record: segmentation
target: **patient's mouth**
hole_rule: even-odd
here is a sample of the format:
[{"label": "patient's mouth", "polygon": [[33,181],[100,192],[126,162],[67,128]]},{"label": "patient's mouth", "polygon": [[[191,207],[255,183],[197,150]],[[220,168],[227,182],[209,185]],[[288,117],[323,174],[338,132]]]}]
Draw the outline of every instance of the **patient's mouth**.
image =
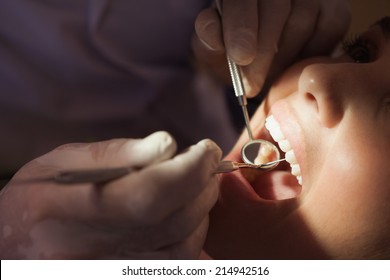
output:
[{"label": "patient's mouth", "polygon": [[[284,136],[277,122],[272,115],[267,118],[265,126],[266,130],[264,129],[259,137],[264,138],[272,142],[279,147],[282,151],[286,159],[287,163],[282,163],[272,171],[265,172],[248,169],[241,170],[242,174],[255,191],[259,197],[269,200],[282,200],[296,197],[301,193],[302,187],[302,179],[300,167],[289,142]],[[265,151],[265,155],[267,155],[267,151]]]},{"label": "patient's mouth", "polygon": [[291,171],[292,175],[296,177],[299,184],[302,185],[302,178],[300,165],[298,163],[294,152],[289,142],[285,137],[282,132],[279,124],[271,114],[266,120],[265,126],[270,133],[275,142],[277,142],[280,148],[284,153],[285,151],[285,157],[287,162],[290,163]]}]

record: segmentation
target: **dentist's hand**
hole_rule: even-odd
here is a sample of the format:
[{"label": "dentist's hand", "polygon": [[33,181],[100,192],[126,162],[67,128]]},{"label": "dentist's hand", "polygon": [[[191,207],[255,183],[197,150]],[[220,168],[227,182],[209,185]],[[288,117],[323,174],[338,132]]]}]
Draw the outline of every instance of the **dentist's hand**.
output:
[{"label": "dentist's hand", "polygon": [[329,54],[346,32],[350,21],[349,0],[343,0],[239,0],[221,0],[222,16],[220,17],[215,7],[204,10],[197,17],[195,27],[197,36],[193,42],[194,51],[198,58],[209,66],[219,78],[230,82],[226,64],[226,52],[237,64],[242,66],[244,74],[243,80],[248,97],[255,97],[261,89],[274,79],[288,66],[297,59],[304,57]]},{"label": "dentist's hand", "polygon": [[[211,140],[204,140],[175,156],[176,144],[173,138],[165,132],[157,132],[142,140],[119,139],[89,144],[70,144],[62,146],[43,156],[34,160],[21,168],[0,194],[0,225],[3,233],[0,239],[0,254],[2,259],[15,258],[41,259],[106,258],[164,259],[169,258],[180,259],[197,258],[203,245],[208,226],[208,213],[216,201],[218,194],[218,178],[211,174],[221,159],[221,151]],[[60,170],[70,169],[115,167],[130,166],[143,167],[141,170],[101,186],[86,184],[63,186],[50,183],[18,184],[23,180],[51,175]]]}]

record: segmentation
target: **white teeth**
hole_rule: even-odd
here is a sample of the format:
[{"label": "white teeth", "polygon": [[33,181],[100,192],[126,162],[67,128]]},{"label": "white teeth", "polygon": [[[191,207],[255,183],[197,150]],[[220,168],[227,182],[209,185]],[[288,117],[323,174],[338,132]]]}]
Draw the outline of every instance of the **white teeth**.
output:
[{"label": "white teeth", "polygon": [[271,114],[266,120],[265,126],[269,131],[273,139],[277,142],[278,142],[285,139],[285,138],[280,128],[280,126]]},{"label": "white teeth", "polygon": [[291,173],[295,176],[299,176],[301,175],[300,166],[297,164],[292,164],[291,167],[292,168]]},{"label": "white teeth", "polygon": [[287,152],[287,151],[291,150],[291,147],[289,142],[287,141],[289,140],[283,139],[285,140],[280,140],[278,143],[280,148],[283,152]]},{"label": "white teeth", "polygon": [[297,161],[294,151],[293,151],[289,142],[284,136],[282,132],[279,124],[271,114],[266,120],[265,125],[265,126],[274,140],[274,141],[278,142],[278,144],[280,148],[284,153],[285,151],[285,157],[287,162],[290,163],[291,168],[291,172],[297,179],[299,184],[302,185],[302,182],[301,169]]},{"label": "white teeth", "polygon": [[285,155],[286,161],[290,163],[291,165],[296,164],[297,164],[297,162],[295,154],[293,150],[290,150],[286,152]]}]

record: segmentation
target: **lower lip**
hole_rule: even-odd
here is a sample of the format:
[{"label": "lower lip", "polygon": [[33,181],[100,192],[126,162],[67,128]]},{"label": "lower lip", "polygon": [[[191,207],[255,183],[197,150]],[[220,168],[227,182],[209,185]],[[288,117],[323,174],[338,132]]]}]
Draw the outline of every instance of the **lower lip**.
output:
[{"label": "lower lip", "polygon": [[257,201],[262,200],[253,188],[241,173],[239,170],[234,172],[225,174],[222,174],[222,182],[223,188],[221,188],[221,192],[223,195],[223,197],[232,197],[232,201],[241,203],[243,201]]}]

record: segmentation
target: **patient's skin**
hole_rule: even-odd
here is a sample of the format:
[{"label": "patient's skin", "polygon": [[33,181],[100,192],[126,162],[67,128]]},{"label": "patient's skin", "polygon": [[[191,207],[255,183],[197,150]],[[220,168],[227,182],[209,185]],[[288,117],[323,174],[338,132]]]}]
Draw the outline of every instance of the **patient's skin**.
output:
[{"label": "patient's skin", "polygon": [[[211,214],[210,227],[205,249],[212,258],[225,259],[229,258],[258,259],[315,259],[322,258],[363,259],[390,258],[390,174],[389,170],[390,156],[390,61],[389,17],[368,30],[359,40],[348,47],[346,54],[338,58],[318,58],[307,60],[295,65],[285,73],[273,87],[267,99],[252,118],[252,127],[257,138],[267,137],[263,127],[265,116],[272,114],[280,125],[284,135],[291,145],[301,169],[303,183],[301,188],[295,177],[282,169],[266,173],[259,173],[256,182],[250,185],[240,172],[222,175],[220,199]],[[247,140],[244,134],[227,158],[239,161],[240,148]]]}]

